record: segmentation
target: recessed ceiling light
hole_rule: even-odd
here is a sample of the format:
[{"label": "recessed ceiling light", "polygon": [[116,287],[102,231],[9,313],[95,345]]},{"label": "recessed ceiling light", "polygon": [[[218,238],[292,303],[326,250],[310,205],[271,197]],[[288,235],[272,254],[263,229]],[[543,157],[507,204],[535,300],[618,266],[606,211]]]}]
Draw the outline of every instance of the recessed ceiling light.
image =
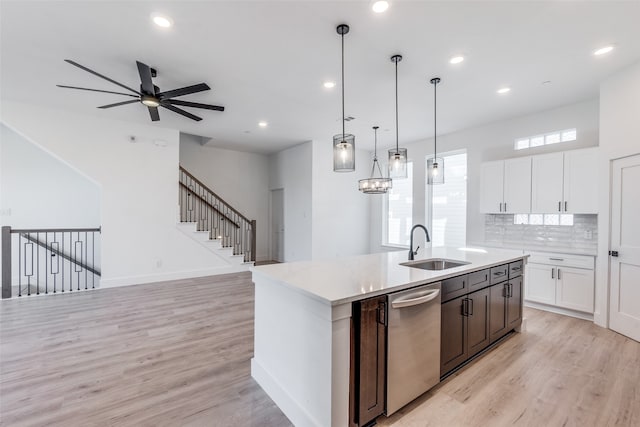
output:
[{"label": "recessed ceiling light", "polygon": [[156,14],[152,15],[152,17],[153,22],[158,26],[164,28],[168,28],[172,26],[173,24],[172,20],[168,17],[161,15]]},{"label": "recessed ceiling light", "polygon": [[389,3],[386,1],[381,0],[383,1],[375,1],[372,6],[372,10],[377,13],[382,13],[386,11],[389,7]]},{"label": "recessed ceiling light", "polygon": [[259,126],[265,128],[263,127],[267,127],[268,123],[265,121],[260,121],[258,124]]},{"label": "recessed ceiling light", "polygon": [[595,50],[593,53],[593,55],[598,56],[606,54],[612,51],[615,48],[612,46],[608,46]]},{"label": "recessed ceiling light", "polygon": [[328,89],[333,88],[336,86],[336,83],[332,81],[327,81],[323,83],[323,86]]},{"label": "recessed ceiling light", "polygon": [[511,88],[507,87],[504,87],[497,90],[498,95],[499,94],[505,94],[511,91]]},{"label": "recessed ceiling light", "polygon": [[464,57],[462,56],[455,56],[451,58],[449,62],[452,64],[458,64],[464,61]]}]

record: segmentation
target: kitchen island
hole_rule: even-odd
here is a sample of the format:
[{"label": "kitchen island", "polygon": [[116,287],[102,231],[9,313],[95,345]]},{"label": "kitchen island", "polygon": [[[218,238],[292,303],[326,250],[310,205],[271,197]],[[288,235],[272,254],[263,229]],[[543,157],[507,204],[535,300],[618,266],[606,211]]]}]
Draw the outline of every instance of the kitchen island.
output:
[{"label": "kitchen island", "polygon": [[349,413],[355,402],[350,401],[350,387],[353,382],[353,317],[352,308],[354,302],[456,277],[523,260],[526,256],[519,251],[473,248],[435,248],[422,251],[416,256],[416,260],[439,258],[461,261],[464,265],[436,271],[414,268],[400,264],[407,262],[407,251],[391,252],[320,261],[306,261],[262,266],[252,268],[255,285],[255,343],[251,369],[254,378],[296,426],[353,426]]}]

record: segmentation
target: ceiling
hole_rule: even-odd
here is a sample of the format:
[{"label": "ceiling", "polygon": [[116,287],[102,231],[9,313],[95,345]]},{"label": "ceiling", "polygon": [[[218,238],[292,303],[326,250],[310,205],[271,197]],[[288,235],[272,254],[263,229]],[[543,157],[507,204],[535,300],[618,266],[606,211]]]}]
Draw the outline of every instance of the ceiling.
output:
[{"label": "ceiling", "polygon": [[[181,99],[226,106],[226,112],[191,110],[205,119],[198,123],[161,109],[161,121],[153,124],[211,138],[211,145],[266,154],[309,140],[328,140],[340,131],[340,37],[334,28],[341,23],[350,24],[351,32],[345,36],[346,114],[356,118],[346,125],[360,148],[373,149],[372,125],[380,125],[380,146],[395,144],[393,53],[405,57],[399,64],[399,131],[400,145],[433,135],[433,89],[428,80],[436,75],[443,79],[438,88],[438,134],[445,133],[597,97],[600,82],[614,72],[640,59],[640,1],[446,2],[390,1],[391,7],[383,15],[372,12],[370,1],[146,1],[126,2],[104,1],[1,1],[0,99],[26,102],[113,119],[151,123],[146,109],[138,103],[101,111],[94,107],[124,100],[119,96],[56,88],[56,83],[116,91],[120,88],[62,61],[69,58],[123,83],[138,87],[136,59],[158,69],[156,83],[163,91],[205,81],[213,89]],[[175,23],[171,29],[158,28],[150,20],[154,11],[170,16]],[[591,52],[610,43],[617,47],[612,53],[596,58]],[[450,65],[448,59],[459,53],[467,59],[459,65]],[[325,79],[339,83],[333,90],[323,88]],[[495,91],[505,84],[513,90],[502,96]],[[257,125],[262,119],[269,123],[265,129]]]}]

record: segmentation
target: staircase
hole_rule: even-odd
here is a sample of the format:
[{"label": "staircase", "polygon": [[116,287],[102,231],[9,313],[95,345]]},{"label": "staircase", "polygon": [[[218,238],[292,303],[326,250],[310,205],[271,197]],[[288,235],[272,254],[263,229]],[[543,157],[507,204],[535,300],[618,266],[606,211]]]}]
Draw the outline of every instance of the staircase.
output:
[{"label": "staircase", "polygon": [[247,218],[231,206],[214,192],[180,165],[179,172],[179,187],[180,223],[178,227],[182,232],[197,241],[232,265],[251,265],[255,262],[256,240],[256,221]]}]

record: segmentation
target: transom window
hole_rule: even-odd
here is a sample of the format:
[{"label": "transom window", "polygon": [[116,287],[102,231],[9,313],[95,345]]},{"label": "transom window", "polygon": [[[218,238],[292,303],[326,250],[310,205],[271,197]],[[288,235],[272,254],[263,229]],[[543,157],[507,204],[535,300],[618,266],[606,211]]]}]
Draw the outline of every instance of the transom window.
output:
[{"label": "transom window", "polygon": [[519,138],[514,141],[514,150],[519,150],[532,148],[564,142],[575,141],[577,138],[577,131],[574,127],[573,129],[569,129],[528,137]]}]

